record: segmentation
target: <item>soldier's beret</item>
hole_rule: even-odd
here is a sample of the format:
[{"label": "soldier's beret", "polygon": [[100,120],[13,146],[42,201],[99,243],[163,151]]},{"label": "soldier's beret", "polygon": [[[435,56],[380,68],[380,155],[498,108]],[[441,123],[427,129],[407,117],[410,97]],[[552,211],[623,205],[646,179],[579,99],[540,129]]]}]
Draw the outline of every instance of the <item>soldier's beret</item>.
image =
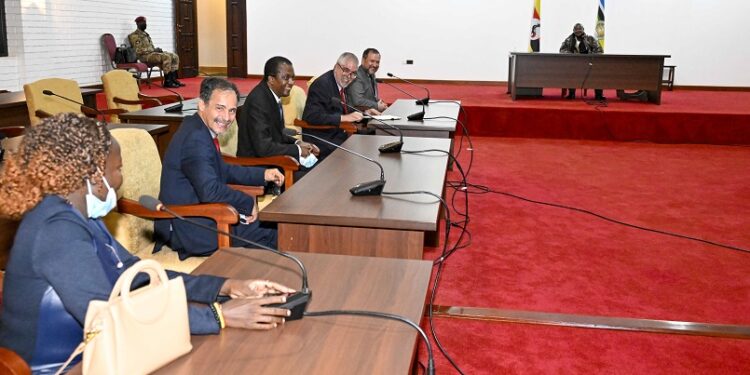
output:
[{"label": "soldier's beret", "polygon": [[135,19],[136,24],[137,23],[144,22],[146,22],[146,18],[144,16],[140,16]]}]

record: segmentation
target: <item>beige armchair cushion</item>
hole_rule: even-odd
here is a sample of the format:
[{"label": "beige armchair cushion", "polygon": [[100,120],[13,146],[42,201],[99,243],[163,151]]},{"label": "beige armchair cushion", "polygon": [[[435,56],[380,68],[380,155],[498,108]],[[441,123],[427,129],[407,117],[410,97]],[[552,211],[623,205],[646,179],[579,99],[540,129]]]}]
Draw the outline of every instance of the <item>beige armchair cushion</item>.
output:
[{"label": "beige armchair cushion", "polygon": [[[120,69],[115,69],[106,73],[101,77],[106,98],[107,104],[107,108],[112,109],[123,109],[129,112],[142,110],[141,104],[119,104],[114,102],[114,98],[117,97],[122,99],[135,101],[139,100],[139,89],[137,81],[130,72]],[[119,118],[115,115],[110,116],[110,122],[120,122]]]},{"label": "beige armchair cushion", "polygon": [[[121,147],[123,184],[118,191],[118,198],[122,197],[137,201],[143,195],[158,197],[160,188],[161,162],[156,146],[150,134],[142,129],[130,128],[112,129],[112,135],[117,141]],[[113,211],[104,218],[105,224],[118,242],[135,255],[143,259],[154,259],[158,261],[167,269],[184,272],[190,272],[206,259],[204,258],[189,258],[181,262],[175,251],[166,247],[156,254],[152,254],[154,244],[153,239],[154,221]]]},{"label": "beige armchair cushion", "polygon": [[74,103],[56,96],[48,96],[43,94],[43,90],[50,90],[57,94],[71,99],[83,104],[83,100],[79,85],[76,81],[72,80],[57,78],[49,78],[40,80],[24,85],[24,89],[30,122],[32,126],[37,124],[42,120],[36,116],[36,110],[41,110],[53,115],[64,112],[68,112],[81,113],[80,105]]}]

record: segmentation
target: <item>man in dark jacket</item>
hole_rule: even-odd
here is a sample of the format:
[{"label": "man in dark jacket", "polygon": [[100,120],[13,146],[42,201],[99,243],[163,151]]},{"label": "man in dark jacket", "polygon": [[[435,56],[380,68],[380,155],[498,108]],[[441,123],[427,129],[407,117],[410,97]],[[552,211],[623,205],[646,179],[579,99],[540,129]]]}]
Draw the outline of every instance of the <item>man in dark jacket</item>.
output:
[{"label": "man in dark jacket", "polygon": [[[562,53],[597,54],[604,53],[597,40],[592,36],[585,34],[582,24],[576,23],[573,29],[573,33],[568,36],[563,42],[560,48],[559,52]],[[595,89],[595,96],[596,100],[605,100],[601,89]],[[575,99],[575,88],[569,88],[567,99]]]},{"label": "man in dark jacket", "polygon": [[[164,157],[159,198],[164,204],[229,203],[240,213],[240,224],[232,226],[231,230],[236,235],[267,246],[276,247],[277,232],[275,228],[262,226],[257,219],[257,209],[254,198],[231,188],[227,184],[252,185],[264,185],[267,180],[279,185],[283,183],[284,175],[274,168],[242,167],[225,164],[221,156],[217,136],[225,132],[236,116],[239,93],[235,85],[224,79],[212,77],[204,80],[201,85],[197,113],[185,119],[171,141]],[[191,256],[204,256],[213,253],[218,246],[216,233],[179,220],[163,219],[155,223],[156,251],[165,243],[179,253],[181,259]],[[211,219],[194,218],[193,220],[216,227]],[[232,239],[232,246],[251,246],[243,242]]]},{"label": "man in dark jacket", "polygon": [[[349,103],[345,89],[352,81],[357,78],[356,74],[359,62],[357,57],[348,51],[340,56],[332,69],[316,78],[309,88],[308,95],[302,119],[312,125],[333,125],[338,126],[343,122],[356,122],[362,120],[363,116],[344,105],[340,102]],[[336,148],[304,135],[308,133],[323,138],[335,144],[339,145],[347,139],[346,133],[340,128],[335,129],[303,130],[303,139],[318,146],[320,150],[320,159],[324,158]],[[332,99],[339,98],[341,102]]]},{"label": "man in dark jacket", "polygon": [[294,84],[295,73],[291,61],[281,56],[275,56],[265,63],[263,80],[249,93],[237,116],[238,128],[238,142],[237,155],[244,157],[264,157],[280,155],[288,155],[293,157],[301,163],[300,170],[295,173],[295,181],[301,177],[314,164],[320,151],[316,145],[300,141],[284,133],[284,122],[281,98],[288,96]]}]

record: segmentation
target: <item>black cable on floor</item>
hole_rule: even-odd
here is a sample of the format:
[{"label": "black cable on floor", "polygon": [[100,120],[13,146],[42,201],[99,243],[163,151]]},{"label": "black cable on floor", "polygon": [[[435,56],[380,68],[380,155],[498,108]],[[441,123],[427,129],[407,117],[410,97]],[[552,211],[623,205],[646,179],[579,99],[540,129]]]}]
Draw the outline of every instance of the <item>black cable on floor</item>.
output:
[{"label": "black cable on floor", "polygon": [[693,241],[731,250],[750,253],[750,250],[744,248],[721,243],[692,236],[668,231],[659,229],[651,228],[629,223],[619,220],[611,218],[606,216],[586,209],[554,203],[535,200],[511,193],[500,191],[496,191],[488,187],[480,185],[469,184],[469,186],[479,190],[479,192],[470,192],[470,194],[484,194],[491,193],[503,195],[524,201],[537,204],[570,210],[590,215],[609,222],[632,228],[655,233],[664,235]]}]

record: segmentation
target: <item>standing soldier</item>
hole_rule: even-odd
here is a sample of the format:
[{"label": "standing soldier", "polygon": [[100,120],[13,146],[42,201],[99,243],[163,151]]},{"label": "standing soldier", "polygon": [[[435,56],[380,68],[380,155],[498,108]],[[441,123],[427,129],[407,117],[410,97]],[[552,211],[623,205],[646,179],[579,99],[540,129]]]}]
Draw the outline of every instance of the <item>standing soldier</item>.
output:
[{"label": "standing soldier", "polygon": [[146,17],[140,16],[134,20],[138,28],[127,37],[131,45],[135,50],[137,56],[140,61],[146,63],[158,64],[164,75],[164,87],[169,87],[173,88],[180,87],[185,85],[177,80],[177,71],[179,67],[179,57],[175,53],[165,52],[160,48],[155,48],[149,34],[145,31],[147,27]]}]

